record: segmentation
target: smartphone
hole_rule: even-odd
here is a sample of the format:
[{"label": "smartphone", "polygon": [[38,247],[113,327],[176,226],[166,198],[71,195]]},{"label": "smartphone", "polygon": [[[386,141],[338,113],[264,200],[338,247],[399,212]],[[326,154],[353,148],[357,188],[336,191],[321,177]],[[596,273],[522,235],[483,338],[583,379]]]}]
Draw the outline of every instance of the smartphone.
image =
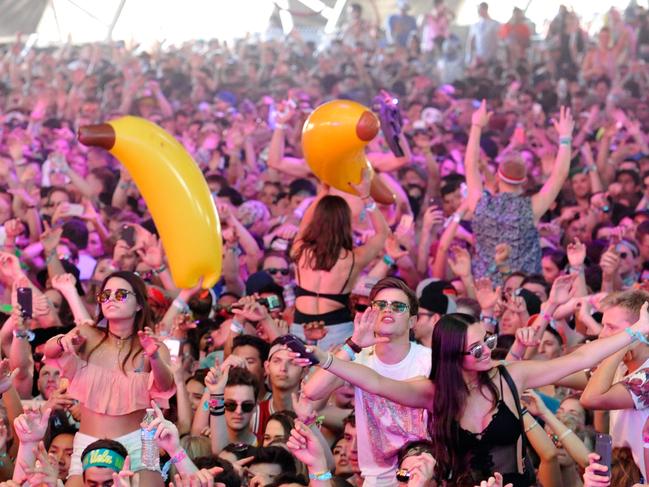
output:
[{"label": "smartphone", "polygon": [[77,204],[69,203],[68,206],[67,216],[82,216],[84,213],[84,206],[81,204]]},{"label": "smartphone", "polygon": [[0,246],[4,246],[5,245],[6,237],[6,231],[4,227],[5,226],[0,226]]},{"label": "smartphone", "polygon": [[17,300],[22,310],[21,315],[24,318],[32,318],[33,311],[32,304],[32,289],[29,287],[21,287],[17,289]]},{"label": "smartphone", "polygon": [[604,476],[610,477],[611,466],[612,448],[612,437],[607,434],[598,433],[596,436],[595,453],[597,453],[600,457],[597,463],[601,465],[605,466],[609,469],[605,472],[598,471],[598,474]]},{"label": "smartphone", "polygon": [[260,298],[256,301],[266,307],[270,311],[274,311],[281,308],[281,303],[279,297],[275,295],[271,295],[264,298]]},{"label": "smartphone", "polygon": [[299,353],[301,358],[305,358],[310,359],[311,365],[315,365],[319,364],[319,360],[316,358],[315,354],[307,352],[305,344],[296,336],[291,334],[280,336],[276,342],[287,346],[292,352]]},{"label": "smartphone", "polygon": [[179,356],[180,354],[181,340],[173,338],[167,338],[162,341],[166,345],[170,352],[171,357],[175,358]]},{"label": "smartphone", "polygon": [[128,225],[123,225],[121,230],[120,237],[121,240],[124,240],[129,247],[133,247],[135,243],[135,227]]},{"label": "smartphone", "polygon": [[431,197],[429,201],[429,206],[434,206],[440,209],[444,208],[443,207],[443,201],[441,197]]}]

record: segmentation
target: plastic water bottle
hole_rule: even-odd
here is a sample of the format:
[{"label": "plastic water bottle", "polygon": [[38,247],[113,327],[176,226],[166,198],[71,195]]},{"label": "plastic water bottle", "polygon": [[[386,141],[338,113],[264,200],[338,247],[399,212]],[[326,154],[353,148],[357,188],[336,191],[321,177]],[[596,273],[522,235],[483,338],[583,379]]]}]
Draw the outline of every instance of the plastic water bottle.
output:
[{"label": "plastic water bottle", "polygon": [[159,470],[159,454],[157,445],[154,438],[156,429],[147,429],[145,426],[153,422],[155,418],[155,410],[149,407],[146,411],[141,430],[141,439],[142,445],[141,458],[142,466],[148,470]]}]

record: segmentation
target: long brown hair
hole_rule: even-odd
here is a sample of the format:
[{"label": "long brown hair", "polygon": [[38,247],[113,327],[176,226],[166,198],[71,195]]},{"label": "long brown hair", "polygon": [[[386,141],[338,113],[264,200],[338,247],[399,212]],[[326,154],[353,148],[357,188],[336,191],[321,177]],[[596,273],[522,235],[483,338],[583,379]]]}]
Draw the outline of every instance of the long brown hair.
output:
[{"label": "long brown hair", "polygon": [[[125,372],[124,367],[133,354],[133,358],[144,351],[136,334],[139,331],[144,330],[145,326],[152,325],[152,313],[148,303],[147,296],[146,286],[143,280],[134,273],[126,271],[116,271],[107,276],[103,281],[99,288],[100,292],[104,290],[108,281],[113,278],[120,278],[128,282],[132,288],[137,302],[141,309],[135,313],[133,332],[132,338],[129,343],[128,353],[120,365],[120,371]],[[88,352],[88,361],[94,351],[98,349],[108,338],[108,326],[105,331],[97,327],[104,335],[98,344]],[[96,320],[97,323],[101,322],[104,318],[103,312],[99,304]]]},{"label": "long brown hair", "polygon": [[[476,323],[475,317],[461,313],[453,313],[444,316],[438,321],[433,330],[431,357],[432,361],[431,372],[429,377],[435,388],[435,397],[429,427],[435,448],[434,457],[437,461],[436,470],[437,478],[448,479],[451,474],[455,482],[460,479],[467,468],[464,463],[466,453],[459,450],[459,420],[469,395],[469,390],[464,381],[462,374],[462,366],[468,327]],[[479,388],[482,392],[486,386],[489,394],[484,396],[492,400],[494,405],[498,399],[498,390],[491,380],[488,371],[478,373]]]},{"label": "long brown hair", "polygon": [[312,219],[302,234],[294,255],[295,261],[298,265],[301,258],[305,257],[306,265],[315,270],[323,270],[330,271],[339,259],[341,250],[353,251],[353,245],[351,215],[351,211],[348,204],[341,196],[327,195],[320,199],[316,206]]}]

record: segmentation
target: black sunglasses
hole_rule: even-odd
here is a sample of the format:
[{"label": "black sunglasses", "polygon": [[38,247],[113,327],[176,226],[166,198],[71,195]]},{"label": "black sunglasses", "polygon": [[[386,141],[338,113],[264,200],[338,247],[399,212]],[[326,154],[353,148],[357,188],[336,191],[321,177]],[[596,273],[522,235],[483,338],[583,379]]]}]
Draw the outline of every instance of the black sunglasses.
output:
[{"label": "black sunglasses", "polygon": [[249,413],[253,411],[255,407],[255,403],[252,401],[245,401],[241,403],[234,401],[225,401],[224,406],[225,410],[229,412],[235,412],[239,404],[243,413]]},{"label": "black sunglasses", "polygon": [[289,269],[268,268],[263,270],[271,275],[274,275],[280,273],[280,274],[285,276],[289,274]]},{"label": "black sunglasses", "polygon": [[490,334],[484,339],[483,343],[477,344],[473,346],[467,351],[462,353],[465,355],[472,355],[476,359],[480,359],[484,355],[485,351],[485,346],[491,350],[494,350],[496,347],[498,339],[498,335],[494,334]]}]

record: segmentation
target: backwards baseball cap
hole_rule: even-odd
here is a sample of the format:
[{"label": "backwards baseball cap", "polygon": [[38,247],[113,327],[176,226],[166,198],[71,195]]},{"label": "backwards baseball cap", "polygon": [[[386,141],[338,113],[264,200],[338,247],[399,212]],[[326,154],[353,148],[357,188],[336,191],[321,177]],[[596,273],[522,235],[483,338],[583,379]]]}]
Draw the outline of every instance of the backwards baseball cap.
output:
[{"label": "backwards baseball cap", "polygon": [[430,281],[419,289],[419,285],[417,292],[419,307],[431,312],[443,315],[456,312],[457,306],[454,298],[456,291],[450,282],[441,280],[436,281]]},{"label": "backwards baseball cap", "polygon": [[246,295],[250,296],[256,293],[273,293],[279,296],[283,296],[283,288],[275,283],[275,282],[270,274],[264,271],[259,271],[249,276],[248,280],[246,282]]},{"label": "backwards baseball cap", "polygon": [[499,165],[498,172],[499,177],[506,183],[516,185],[524,184],[527,179],[527,171],[524,162],[518,158],[511,158],[505,160]]},{"label": "backwards baseball cap", "polygon": [[105,448],[100,448],[89,452],[82,458],[82,466],[84,471],[90,468],[95,467],[108,468],[118,473],[122,470],[125,462],[125,458],[115,451]]}]

